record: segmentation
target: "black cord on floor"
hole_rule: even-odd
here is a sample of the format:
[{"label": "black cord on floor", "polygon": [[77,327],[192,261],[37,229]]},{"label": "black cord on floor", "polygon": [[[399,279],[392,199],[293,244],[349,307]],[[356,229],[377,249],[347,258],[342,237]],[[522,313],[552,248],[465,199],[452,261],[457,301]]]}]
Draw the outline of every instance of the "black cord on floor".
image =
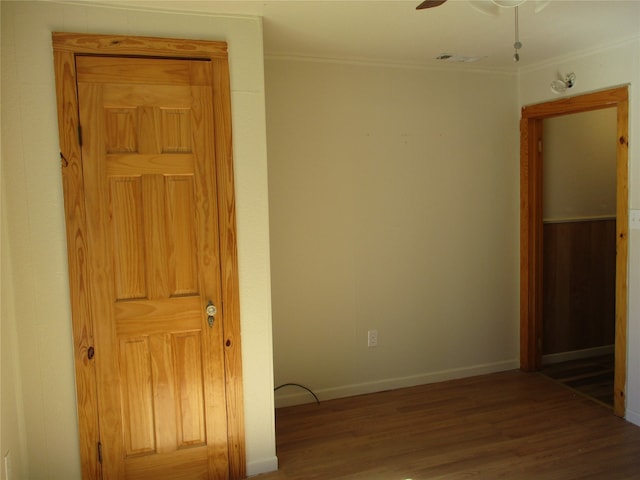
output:
[{"label": "black cord on floor", "polygon": [[274,388],[274,392],[280,389],[281,388],[288,386],[296,386],[302,388],[306,390],[314,397],[317,404],[319,405],[320,403],[319,399],[313,391],[305,386],[295,383],[285,383]]}]

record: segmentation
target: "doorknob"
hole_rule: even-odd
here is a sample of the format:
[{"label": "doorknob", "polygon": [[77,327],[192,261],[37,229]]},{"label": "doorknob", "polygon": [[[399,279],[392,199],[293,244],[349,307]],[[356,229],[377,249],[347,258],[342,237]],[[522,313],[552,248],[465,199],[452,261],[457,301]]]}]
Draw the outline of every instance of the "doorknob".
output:
[{"label": "doorknob", "polygon": [[215,305],[213,304],[211,300],[209,300],[209,301],[206,308],[206,312],[208,317],[208,321],[209,327],[212,327],[214,322],[216,313],[217,313],[217,309]]}]

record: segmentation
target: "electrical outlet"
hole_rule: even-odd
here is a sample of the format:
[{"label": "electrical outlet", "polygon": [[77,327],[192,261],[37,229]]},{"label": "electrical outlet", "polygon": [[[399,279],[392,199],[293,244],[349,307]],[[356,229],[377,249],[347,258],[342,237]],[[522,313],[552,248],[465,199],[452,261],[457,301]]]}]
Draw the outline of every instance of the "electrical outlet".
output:
[{"label": "electrical outlet", "polygon": [[640,210],[636,209],[631,209],[629,213],[629,228],[632,229],[640,229]]},{"label": "electrical outlet", "polygon": [[368,333],[368,347],[376,347],[378,343],[378,331],[374,329],[375,330],[369,330]]}]

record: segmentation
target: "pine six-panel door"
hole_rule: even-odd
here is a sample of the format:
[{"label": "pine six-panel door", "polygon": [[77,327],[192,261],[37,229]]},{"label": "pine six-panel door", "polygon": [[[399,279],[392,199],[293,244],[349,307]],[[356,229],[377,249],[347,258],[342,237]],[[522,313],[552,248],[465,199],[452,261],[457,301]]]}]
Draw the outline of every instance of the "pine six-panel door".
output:
[{"label": "pine six-panel door", "polygon": [[[221,296],[214,162],[211,61],[94,56],[76,56],[76,62],[88,239],[91,255],[91,310],[95,325],[97,382],[103,478],[160,479],[217,479],[229,476],[226,421],[223,342],[219,304]],[[210,319],[205,310],[209,301],[218,306],[218,317]]]}]

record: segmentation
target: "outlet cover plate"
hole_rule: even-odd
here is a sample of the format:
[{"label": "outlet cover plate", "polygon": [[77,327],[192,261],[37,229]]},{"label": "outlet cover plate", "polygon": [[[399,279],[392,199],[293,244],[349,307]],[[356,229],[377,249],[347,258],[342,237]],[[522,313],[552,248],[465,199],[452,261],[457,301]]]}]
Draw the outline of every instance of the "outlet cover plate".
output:
[{"label": "outlet cover plate", "polygon": [[640,210],[638,209],[631,209],[629,215],[629,228],[632,229],[639,230],[640,228]]},{"label": "outlet cover plate", "polygon": [[369,330],[368,333],[368,347],[376,347],[378,343],[378,331],[374,329],[375,330]]}]

